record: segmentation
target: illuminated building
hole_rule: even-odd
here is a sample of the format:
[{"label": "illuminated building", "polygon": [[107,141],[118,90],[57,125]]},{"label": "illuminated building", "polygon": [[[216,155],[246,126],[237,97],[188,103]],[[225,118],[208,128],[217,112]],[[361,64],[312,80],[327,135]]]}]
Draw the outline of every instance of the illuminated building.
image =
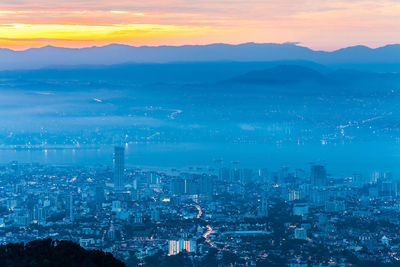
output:
[{"label": "illuminated building", "polygon": [[174,255],[178,254],[183,251],[185,251],[191,253],[195,253],[197,248],[196,243],[196,241],[189,239],[180,239],[178,240],[169,240],[169,255]]}]

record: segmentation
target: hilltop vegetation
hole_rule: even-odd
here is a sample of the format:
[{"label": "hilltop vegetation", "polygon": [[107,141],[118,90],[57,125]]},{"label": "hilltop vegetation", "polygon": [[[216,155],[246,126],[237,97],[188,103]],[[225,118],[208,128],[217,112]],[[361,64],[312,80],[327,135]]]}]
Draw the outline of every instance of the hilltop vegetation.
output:
[{"label": "hilltop vegetation", "polygon": [[67,266],[71,267],[78,266],[92,267],[96,266],[101,267],[125,267],[124,263],[113,257],[112,253],[106,253],[99,250],[86,250],[77,244],[71,241],[54,241],[50,239],[43,239],[30,242],[25,244],[23,243],[18,243],[3,245],[0,246],[0,266],[19,267],[27,266],[32,267],[44,267]]}]

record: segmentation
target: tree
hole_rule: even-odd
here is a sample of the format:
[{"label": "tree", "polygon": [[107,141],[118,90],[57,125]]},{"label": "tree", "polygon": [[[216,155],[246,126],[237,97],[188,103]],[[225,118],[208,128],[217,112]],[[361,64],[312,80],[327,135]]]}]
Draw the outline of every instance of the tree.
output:
[{"label": "tree", "polygon": [[97,266],[102,267],[125,267],[124,263],[113,257],[112,253],[106,253],[100,250],[86,250],[79,245],[71,241],[54,241],[50,239],[46,239],[42,240],[37,240],[27,243],[9,244],[0,246],[0,266],[22,267],[23,266],[36,267],[65,266],[76,267],[80,266],[93,267]]},{"label": "tree", "polygon": [[218,262],[217,257],[218,250],[214,248],[210,248],[209,252],[203,258],[202,263],[201,261],[201,266],[208,267],[214,267],[218,266]]}]

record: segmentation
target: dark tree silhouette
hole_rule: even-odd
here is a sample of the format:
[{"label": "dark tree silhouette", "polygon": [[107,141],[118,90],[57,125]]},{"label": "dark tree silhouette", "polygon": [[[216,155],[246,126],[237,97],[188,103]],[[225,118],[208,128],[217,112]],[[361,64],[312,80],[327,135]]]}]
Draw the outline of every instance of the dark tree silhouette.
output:
[{"label": "dark tree silhouette", "polygon": [[99,250],[86,250],[79,245],[71,241],[54,241],[50,239],[43,239],[30,242],[26,244],[22,243],[18,243],[3,245],[0,246],[0,266],[21,267],[25,266],[30,267],[59,267],[57,266],[76,267],[125,267],[124,263],[113,257],[112,253],[106,253]]},{"label": "dark tree silhouette", "polygon": [[208,253],[203,259],[201,263],[201,266],[204,267],[217,267],[218,265],[218,261],[217,256],[218,250],[214,248],[211,248]]}]

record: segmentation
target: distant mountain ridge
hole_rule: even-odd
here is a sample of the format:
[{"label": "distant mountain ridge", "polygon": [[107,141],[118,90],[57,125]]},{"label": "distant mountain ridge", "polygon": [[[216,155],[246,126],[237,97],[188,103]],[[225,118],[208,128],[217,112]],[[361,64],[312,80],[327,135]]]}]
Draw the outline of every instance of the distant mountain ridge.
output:
[{"label": "distant mountain ridge", "polygon": [[374,49],[364,46],[356,46],[340,49],[332,52],[318,51],[292,43],[277,44],[271,43],[246,43],[238,45],[222,44],[198,45],[170,46],[159,46],[155,47],[145,46],[138,47],[118,44],[113,44],[101,47],[90,47],[77,49],[48,46],[40,48],[32,48],[22,51],[16,51],[4,48],[0,50],[0,70],[33,69],[56,66],[99,65],[110,65],[134,62],[139,63],[195,62],[236,61],[242,62],[257,61],[300,60],[305,60],[323,64],[361,64],[366,63],[400,64],[400,44],[388,45]]},{"label": "distant mountain ridge", "polygon": [[366,91],[365,87],[375,87],[377,88],[384,87],[390,83],[395,84],[400,82],[400,74],[396,73],[380,73],[366,72],[354,70],[344,70],[346,69],[333,70],[323,73],[311,67],[289,64],[285,65],[278,65],[264,69],[252,71],[233,77],[222,82],[222,84],[237,84],[250,85],[273,86],[290,86],[294,87],[306,85],[317,85],[317,88],[324,87],[334,87],[336,91],[337,89],[343,87],[351,86],[352,84],[357,85],[365,92]]}]

